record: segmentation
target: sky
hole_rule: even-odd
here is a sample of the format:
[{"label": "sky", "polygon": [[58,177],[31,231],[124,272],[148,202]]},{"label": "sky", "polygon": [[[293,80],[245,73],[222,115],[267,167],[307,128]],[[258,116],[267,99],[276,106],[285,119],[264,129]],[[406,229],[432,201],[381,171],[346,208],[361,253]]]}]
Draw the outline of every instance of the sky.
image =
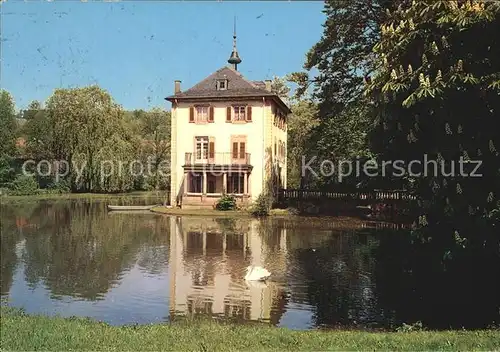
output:
[{"label": "sky", "polygon": [[236,15],[237,29],[237,47],[242,62],[237,68],[248,80],[262,80],[302,70],[306,53],[321,38],[325,16],[322,12],[324,1],[146,1],[142,0],[107,2],[84,2],[68,0],[39,1],[8,0],[1,4],[1,59],[0,88],[5,89],[13,95],[17,108],[24,108],[33,100],[44,102],[56,88],[69,88],[97,84],[111,94],[115,100],[126,109],[147,109],[158,106],[170,109],[169,103],[163,99],[174,92],[174,80],[182,80],[181,89],[185,90],[227,64],[232,48],[233,21]]}]

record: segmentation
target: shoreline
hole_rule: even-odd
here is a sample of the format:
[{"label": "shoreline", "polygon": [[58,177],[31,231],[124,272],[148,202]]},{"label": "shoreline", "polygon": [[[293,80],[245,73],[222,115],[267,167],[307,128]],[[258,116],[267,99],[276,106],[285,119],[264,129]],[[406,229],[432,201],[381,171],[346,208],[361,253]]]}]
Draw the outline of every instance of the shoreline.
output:
[{"label": "shoreline", "polygon": [[[331,220],[340,221],[347,220],[362,223],[398,223],[400,222],[388,219],[375,219],[363,218],[362,213],[334,214],[315,214],[299,213],[293,209],[284,209],[276,208],[270,210],[268,215],[260,217],[253,215],[248,209],[240,210],[231,210],[223,211],[209,208],[201,209],[182,209],[174,207],[165,206],[158,202],[154,207],[147,212],[159,215],[204,217],[225,218],[260,219],[272,218],[273,219],[288,219],[290,220],[306,218],[311,221],[324,221]],[[165,195],[164,191],[133,191],[135,192],[123,193],[52,193],[32,195],[0,195],[0,204],[24,204],[41,201],[62,201],[83,199],[88,200],[138,199],[161,198]],[[120,211],[112,211],[115,213],[120,213]]]},{"label": "shoreline", "polygon": [[17,309],[1,306],[1,349],[15,351],[40,350],[101,350],[199,350],[222,351],[249,350],[408,350],[498,350],[500,346],[500,330],[458,330],[436,331],[380,332],[344,330],[295,330],[267,325],[239,324],[198,319],[177,322],[141,325],[114,326],[88,318],[78,317],[73,318],[51,317],[44,315],[28,315]]},{"label": "shoreline", "polygon": [[[151,212],[159,214],[170,215],[197,216],[229,217],[252,218],[260,218],[255,216],[248,210],[228,210],[224,211],[220,210],[205,208],[207,209],[182,209],[173,207],[161,206],[157,206],[150,209]],[[296,217],[303,217],[306,215],[293,214],[285,209],[271,209],[267,217],[281,217],[285,218]]]},{"label": "shoreline", "polygon": [[160,191],[133,191],[135,192],[123,193],[50,193],[30,195],[12,195],[4,194],[0,195],[0,201],[9,201],[24,202],[44,200],[56,200],[81,199],[103,199],[126,198],[137,198],[160,197],[165,195]]}]

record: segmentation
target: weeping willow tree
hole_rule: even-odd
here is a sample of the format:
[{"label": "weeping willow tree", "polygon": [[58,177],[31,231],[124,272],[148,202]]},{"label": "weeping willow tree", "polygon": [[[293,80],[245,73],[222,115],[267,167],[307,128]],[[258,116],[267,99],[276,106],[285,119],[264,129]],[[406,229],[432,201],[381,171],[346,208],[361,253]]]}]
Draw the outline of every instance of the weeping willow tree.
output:
[{"label": "weeping willow tree", "polygon": [[108,193],[128,191],[135,189],[135,184],[136,180],[142,172],[135,162],[137,159],[137,146],[140,142],[135,137],[127,133],[127,129],[122,127],[110,137],[108,142],[105,147],[100,150],[97,157],[97,161],[99,166],[99,182],[98,187],[99,191]]},{"label": "weeping willow tree", "polygon": [[59,89],[48,99],[46,110],[50,120],[50,126],[53,137],[52,151],[56,160],[66,160],[70,167],[69,177],[73,190],[94,192],[99,191],[123,191],[130,190],[133,185],[132,175],[135,171],[133,163],[137,155],[138,139],[133,136],[125,120],[122,108],[114,102],[109,93],[96,86],[71,89]]},{"label": "weeping willow tree", "polygon": [[167,177],[168,169],[168,164],[170,156],[170,128],[171,118],[170,113],[160,108],[156,107],[148,111],[139,110],[134,112],[135,117],[139,122],[139,132],[143,139],[140,151],[140,157],[149,168],[146,181],[149,187],[156,190],[169,187],[169,178]]},{"label": "weeping willow tree", "polygon": [[[426,174],[410,175],[405,181],[418,197],[421,212],[415,227],[416,239],[436,251],[436,258],[441,264],[448,258],[464,257],[472,252],[479,253],[485,258],[499,255],[500,232],[499,214],[500,208],[500,128],[498,120],[500,112],[500,6],[498,2],[480,1],[416,0],[407,2],[389,15],[381,27],[381,38],[374,48],[378,56],[377,73],[368,84],[367,94],[374,104],[376,127],[372,135],[373,148],[384,160],[404,160],[406,165],[413,160],[436,160],[437,167],[430,164]],[[414,173],[427,171],[413,169]],[[473,177],[472,171],[481,176]],[[461,159],[464,166],[460,169]]]}]

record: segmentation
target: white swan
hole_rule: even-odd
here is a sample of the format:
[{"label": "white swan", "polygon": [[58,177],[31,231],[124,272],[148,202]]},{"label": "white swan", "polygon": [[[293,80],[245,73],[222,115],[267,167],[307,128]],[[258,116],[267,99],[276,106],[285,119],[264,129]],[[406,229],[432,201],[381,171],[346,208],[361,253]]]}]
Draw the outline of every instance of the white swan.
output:
[{"label": "white swan", "polygon": [[245,280],[248,281],[263,281],[270,277],[271,273],[266,269],[258,266],[248,266],[246,270]]}]

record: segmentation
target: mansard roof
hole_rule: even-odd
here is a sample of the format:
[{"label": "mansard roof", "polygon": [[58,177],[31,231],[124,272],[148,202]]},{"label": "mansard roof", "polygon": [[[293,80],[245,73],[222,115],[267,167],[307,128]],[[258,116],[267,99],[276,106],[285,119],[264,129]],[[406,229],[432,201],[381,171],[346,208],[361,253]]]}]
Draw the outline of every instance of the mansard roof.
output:
[{"label": "mansard roof", "polygon": [[[212,98],[216,99],[227,98],[229,99],[234,98],[267,97],[271,98],[284,107],[289,114],[290,110],[284,103],[275,93],[266,90],[265,81],[250,81],[244,78],[240,73],[230,66],[225,66],[216,71],[192,87],[185,91],[166,97],[165,99],[172,102],[177,99],[178,100],[208,99]],[[227,88],[223,90],[217,90],[217,82],[220,80],[227,80]]]}]

